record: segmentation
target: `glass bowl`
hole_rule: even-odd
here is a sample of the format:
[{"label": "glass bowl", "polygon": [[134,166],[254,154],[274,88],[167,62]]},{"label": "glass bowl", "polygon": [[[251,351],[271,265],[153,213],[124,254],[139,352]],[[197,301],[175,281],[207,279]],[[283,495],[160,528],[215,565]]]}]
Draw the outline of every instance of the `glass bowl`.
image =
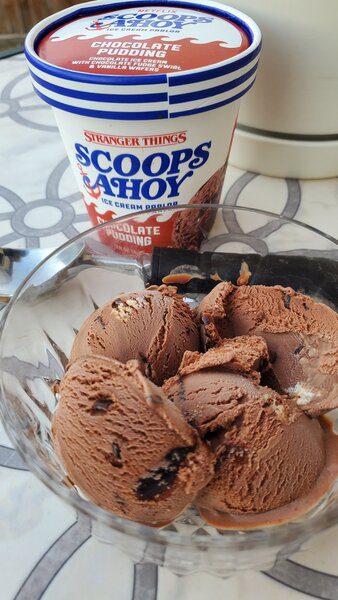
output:
[{"label": "glass bowl", "polygon": [[[151,253],[130,251],[129,245],[114,244],[122,232],[128,230],[130,217],[126,216],[83,233],[54,252],[34,270],[17,291],[6,311],[2,321],[1,350],[1,415],[9,436],[32,472],[54,492],[91,519],[93,534],[104,542],[116,544],[138,562],[153,562],[181,575],[203,570],[220,577],[227,577],[239,569],[270,569],[277,561],[300,549],[304,542],[336,522],[338,514],[337,489],[330,489],[322,500],[305,515],[287,523],[248,530],[220,530],[204,523],[191,507],[172,524],[162,529],[155,529],[115,516],[83,498],[69,480],[54,451],[50,430],[51,418],[57,402],[52,386],[63,375],[74,338],[83,321],[94,309],[122,292],[143,289],[149,283],[161,283],[166,276],[179,282],[179,288],[192,307],[215,282],[215,276],[236,281],[244,258],[252,274],[249,283],[260,283],[290,285],[333,306],[337,279],[337,241],[308,226],[260,210],[210,205],[186,207],[189,222],[198,230],[199,249],[192,251],[190,242],[188,248],[156,249]],[[161,211],[140,213],[132,221],[153,217],[159,224],[171,216],[174,208]]]}]

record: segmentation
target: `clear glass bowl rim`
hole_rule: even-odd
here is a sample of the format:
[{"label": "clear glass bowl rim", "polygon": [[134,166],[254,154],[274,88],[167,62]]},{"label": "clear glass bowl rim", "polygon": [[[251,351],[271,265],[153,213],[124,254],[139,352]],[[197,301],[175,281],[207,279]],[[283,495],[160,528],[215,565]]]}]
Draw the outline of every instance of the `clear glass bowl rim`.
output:
[{"label": "clear glass bowl rim", "polygon": [[[119,517],[82,498],[74,491],[52,477],[45,466],[36,462],[25,439],[20,437],[7,410],[3,384],[1,376],[0,414],[7,434],[31,472],[52,491],[72,506],[91,518],[117,531],[138,539],[142,538],[148,543],[200,549],[231,550],[261,548],[270,545],[280,545],[304,534],[312,535],[333,525],[338,517],[338,503],[308,519],[306,514],[301,520],[290,521],[282,524],[242,530],[224,530],[222,535],[218,537],[193,536],[154,528]],[[203,211],[213,209],[217,211],[252,213],[267,216],[282,223],[295,225],[329,241],[338,246],[338,239],[298,220],[285,217],[269,211],[242,206],[233,206],[220,204],[192,205],[186,204],[157,210],[151,209],[135,212],[132,217],[169,212],[185,209]],[[128,214],[88,229],[69,240],[53,251],[32,270],[17,289],[6,308],[0,324],[0,366],[1,368],[3,336],[7,320],[13,306],[37,271],[55,256],[82,239],[110,225],[127,221],[131,218]]]}]

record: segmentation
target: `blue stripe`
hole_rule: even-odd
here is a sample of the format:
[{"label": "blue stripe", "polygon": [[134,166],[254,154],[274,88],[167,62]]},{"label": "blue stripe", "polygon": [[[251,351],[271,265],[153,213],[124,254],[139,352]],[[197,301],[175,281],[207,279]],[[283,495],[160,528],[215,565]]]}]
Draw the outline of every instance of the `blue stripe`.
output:
[{"label": "blue stripe", "polygon": [[34,80],[42,86],[47,89],[63,96],[87,100],[87,101],[124,103],[124,104],[160,102],[164,102],[168,100],[167,92],[150,94],[135,94],[131,95],[123,94],[104,94],[88,92],[84,92],[76,90],[72,90],[49,83],[37,76],[31,71],[31,75]]},{"label": "blue stripe", "polygon": [[[40,58],[32,55],[25,43],[25,54],[28,61],[39,70],[64,79],[87,83],[118,85],[151,85],[155,84],[166,83],[168,79],[167,74],[145,75],[100,75],[73,71],[42,62]],[[115,11],[121,8],[123,9],[130,8],[134,6],[141,6],[158,5],[158,0],[137,0],[127,4],[123,2],[117,2],[101,5],[83,7],[72,12],[57,19],[41,30],[37,35],[34,41],[34,50],[36,51],[38,45],[42,38],[52,31],[75,18],[81,18],[85,16],[98,14],[100,11],[107,12],[111,9]],[[173,6],[194,9],[224,18],[224,17],[235,23],[246,32],[252,45],[254,34],[249,26],[239,18],[225,10],[201,4],[172,0],[163,0],[163,4],[168,7]],[[241,61],[234,61],[229,66],[230,70],[224,72],[231,72],[240,68],[249,62],[255,56],[252,52],[248,61],[240,65]],[[218,76],[210,74],[214,70],[208,70],[207,73],[196,74],[199,78],[195,81],[202,81],[203,77],[208,78]],[[170,85],[180,85],[194,80],[183,81],[183,77],[192,77],[188,75],[175,78],[177,82]]]},{"label": "blue stripe", "polygon": [[261,42],[256,49],[246,56],[229,64],[218,67],[201,72],[194,73],[183,75],[169,75],[169,86],[171,87],[204,81],[225,75],[238,70],[243,67],[249,64],[252,60],[258,56],[261,50],[262,44]]},{"label": "blue stripe", "polygon": [[241,97],[248,92],[254,83],[255,79],[250,85],[241,92],[233,97],[226,100],[203,107],[189,110],[172,113],[170,113],[169,118],[173,118],[192,115],[213,110],[231,103],[235,101]]},{"label": "blue stripe", "polygon": [[184,102],[188,102],[206,98],[214,96],[237,87],[246,81],[254,74],[257,69],[257,64],[246,73],[240,77],[222,85],[216,86],[215,87],[188,93],[184,94],[180,94],[173,96],[169,98],[169,104],[179,104]]},{"label": "blue stripe", "polygon": [[130,120],[135,121],[140,120],[163,119],[168,119],[168,111],[164,110],[141,112],[123,112],[107,111],[93,110],[85,108],[70,106],[54,100],[43,94],[33,86],[36,93],[41,99],[52,106],[61,110],[75,114],[97,118],[120,120]]}]

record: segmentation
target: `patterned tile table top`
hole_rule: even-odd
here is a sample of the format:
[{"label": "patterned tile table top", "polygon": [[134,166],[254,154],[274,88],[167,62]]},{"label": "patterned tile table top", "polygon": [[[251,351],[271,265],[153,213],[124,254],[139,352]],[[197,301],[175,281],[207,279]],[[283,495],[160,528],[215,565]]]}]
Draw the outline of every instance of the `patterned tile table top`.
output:
[{"label": "patterned tile table top", "polygon": [[[237,600],[271,599],[280,600],[300,600],[310,597],[332,600],[338,600],[337,528],[318,536],[310,548],[281,563],[267,573],[249,572],[221,580],[202,574],[179,578],[164,569],[149,565],[136,565],[116,548],[101,543],[91,536],[91,526],[89,520],[59,499],[28,472],[1,428],[0,435],[0,600],[161,600],[201,600],[207,598]],[[66,157],[51,110],[34,95],[28,76],[23,55],[18,55],[0,62],[0,246],[54,248],[88,228],[89,222]],[[311,224],[334,237],[337,232],[338,179],[322,181],[301,181],[268,178],[229,167],[226,177],[224,199],[225,204],[260,208]]]}]

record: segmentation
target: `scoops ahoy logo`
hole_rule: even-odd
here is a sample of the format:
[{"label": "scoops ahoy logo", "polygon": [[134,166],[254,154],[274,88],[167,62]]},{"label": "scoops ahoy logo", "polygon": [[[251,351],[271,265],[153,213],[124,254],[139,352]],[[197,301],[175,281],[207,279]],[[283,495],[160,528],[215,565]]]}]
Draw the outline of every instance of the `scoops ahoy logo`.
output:
[{"label": "scoops ahoy logo", "polygon": [[[169,199],[179,197],[180,189],[185,180],[192,177],[197,169],[201,168],[208,161],[211,144],[211,140],[200,144],[194,148],[185,148],[174,150],[169,153],[163,152],[155,152],[143,157],[139,157],[130,151],[114,154],[107,150],[92,150],[77,142],[74,147],[76,153],[75,157],[81,174],[84,187],[87,193],[97,200],[102,193],[109,197],[115,197],[122,199],[140,200],[144,199],[153,201],[165,197]],[[87,168],[89,167],[93,176],[89,177]]]},{"label": "scoops ahoy logo", "polygon": [[203,23],[211,23],[214,18],[207,16],[197,16],[190,14],[158,14],[150,12],[140,13],[129,13],[114,13],[110,15],[106,15],[93,21],[86,29],[90,31],[96,30],[97,31],[113,28],[133,28],[147,28],[151,29],[155,28],[164,28],[169,29],[182,30],[184,26],[197,25]]}]

